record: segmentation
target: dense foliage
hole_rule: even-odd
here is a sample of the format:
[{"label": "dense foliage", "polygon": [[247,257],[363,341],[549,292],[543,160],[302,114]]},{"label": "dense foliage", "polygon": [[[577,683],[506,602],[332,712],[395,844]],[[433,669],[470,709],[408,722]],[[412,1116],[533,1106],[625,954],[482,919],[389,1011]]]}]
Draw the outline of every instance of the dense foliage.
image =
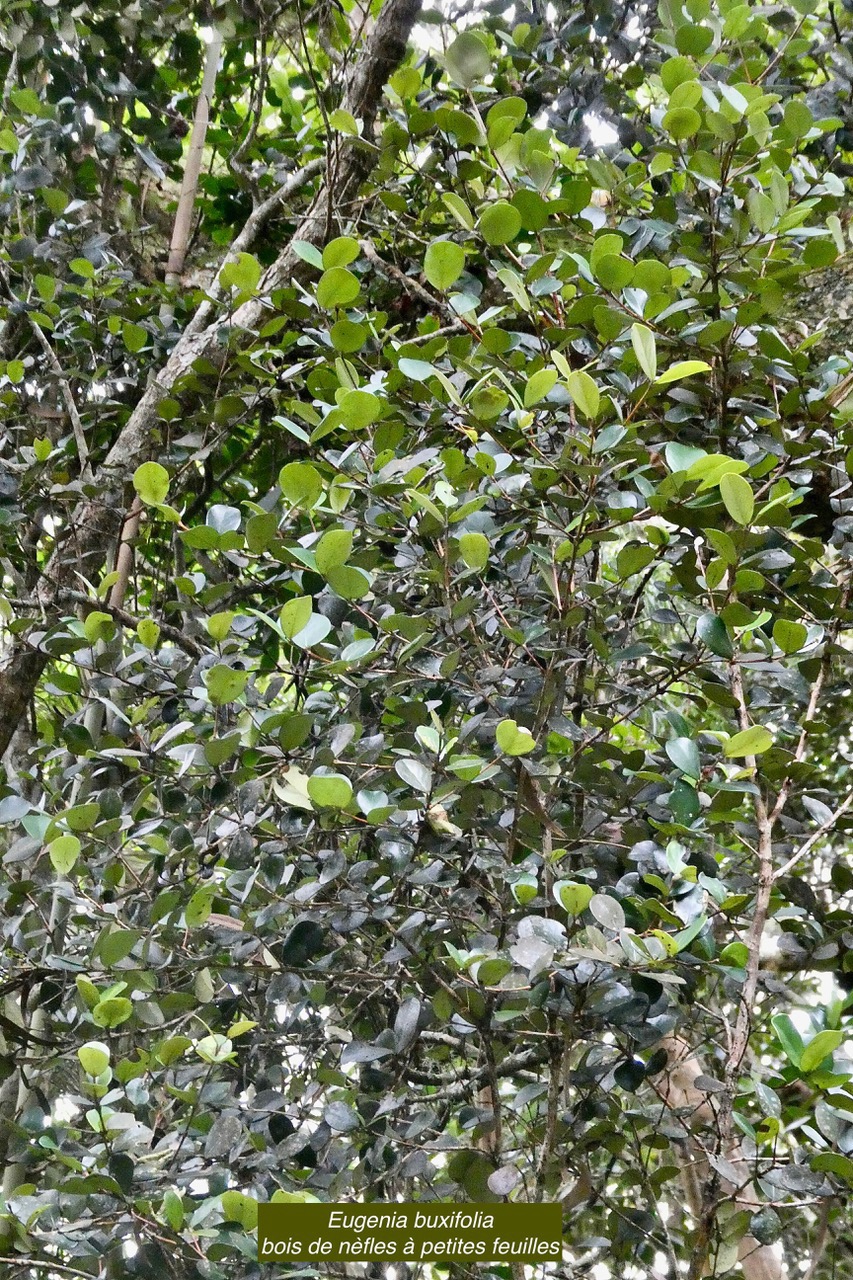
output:
[{"label": "dense foliage", "polygon": [[[565,1207],[566,1276],[745,1276],[847,1275],[852,1242],[844,1208],[853,1180],[853,1060],[845,1048],[843,979],[852,940],[848,744],[853,432],[845,401],[849,353],[797,318],[796,292],[820,270],[827,299],[844,277],[849,15],[814,4],[675,3],[420,12],[416,0],[337,5],[59,4],[22,0],[0,18],[0,342],[3,787],[0,1269],[12,1276],[140,1277],[253,1275],[259,1200],[559,1199]],[[188,251],[177,284],[164,277],[210,42],[222,40]]]}]

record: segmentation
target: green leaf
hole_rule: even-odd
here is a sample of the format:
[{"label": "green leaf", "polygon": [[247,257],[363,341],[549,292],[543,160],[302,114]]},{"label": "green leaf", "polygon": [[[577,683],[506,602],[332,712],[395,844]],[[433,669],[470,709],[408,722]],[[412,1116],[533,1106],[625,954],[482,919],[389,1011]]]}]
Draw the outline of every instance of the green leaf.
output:
[{"label": "green leaf", "polygon": [[218,643],[222,642],[227,636],[236,615],[233,611],[224,611],[213,615],[206,620],[206,628],[211,638]]},{"label": "green leaf", "polygon": [[357,240],[349,236],[341,236],[330,241],[322,251],[322,265],[326,270],[335,267],[345,267],[357,259],[361,252],[360,246]]},{"label": "green leaf", "polygon": [[466,31],[457,36],[446,52],[444,61],[447,71],[455,83],[465,88],[469,88],[487,76],[491,70],[491,56],[484,40],[474,33]]},{"label": "green leaf", "polygon": [[513,240],[521,229],[522,223],[521,216],[516,207],[505,201],[497,201],[482,212],[478,222],[479,231],[489,245],[498,246],[508,243]]},{"label": "green leaf", "polygon": [[562,906],[569,916],[574,918],[582,914],[588,906],[594,895],[594,889],[586,883],[567,880],[559,880],[553,884],[553,893],[558,904]]},{"label": "green leaf", "polygon": [[184,1221],[184,1214],[183,1203],[180,1196],[170,1188],[165,1191],[161,1207],[161,1214],[173,1231],[178,1232],[182,1229]]},{"label": "green leaf", "polygon": [[137,635],[140,642],[146,649],[153,650],[156,648],[161,632],[160,626],[151,619],[141,619],[137,625]]},{"label": "green leaf", "polygon": [[108,1068],[110,1061],[110,1052],[108,1047],[101,1042],[89,1041],[77,1049],[77,1055],[83,1070],[86,1074],[94,1078],[99,1076]]},{"label": "green leaf", "polygon": [[362,569],[355,566],[342,565],[330,568],[325,576],[329,585],[335,593],[344,599],[353,600],[361,599],[371,591],[372,580],[369,574]]},{"label": "green leaf", "polygon": [[184,917],[187,927],[192,928],[198,927],[205,923],[210,915],[217,888],[213,885],[204,885],[193,893],[188,902],[184,913]]},{"label": "green leaf", "polygon": [[99,641],[109,641],[115,634],[115,624],[111,615],[98,610],[93,610],[88,613],[83,625],[84,633],[87,639],[93,645]]},{"label": "green leaf", "polygon": [[697,491],[701,493],[719,485],[722,477],[730,473],[741,474],[748,469],[748,464],[742,460],[734,459],[722,454],[704,454],[687,467],[687,479],[690,481],[701,480]]},{"label": "green leaf", "polygon": [[853,1186],[853,1159],[837,1152],[827,1151],[819,1154],[811,1160],[810,1167],[816,1172],[828,1172],[843,1179]]},{"label": "green leaf", "polygon": [[340,529],[332,529],[323,534],[315,548],[315,561],[318,571],[326,578],[330,571],[346,563],[352,550],[354,539],[353,531]]},{"label": "green leaf", "polygon": [[738,524],[745,526],[749,525],[753,517],[755,504],[754,496],[751,486],[741,475],[730,472],[721,477],[719,485],[720,493],[727,511]]},{"label": "green leaf", "polygon": [[122,326],[122,337],[127,350],[133,353],[138,353],[145,345],[148,340],[148,332],[141,326],[128,322],[124,322]]},{"label": "green leaf", "polygon": [[668,110],[665,114],[662,121],[662,127],[675,141],[681,141],[691,137],[698,132],[702,122],[700,113],[693,108],[681,107]]},{"label": "green leaf", "polygon": [[74,832],[81,832],[90,831],[96,824],[100,815],[100,805],[96,800],[68,808],[61,816],[62,820],[69,829]]},{"label": "green leaf", "polygon": [[222,1195],[222,1208],[225,1221],[238,1223],[247,1232],[251,1232],[256,1228],[258,1220],[258,1201],[236,1190],[227,1190]]},{"label": "green leaf", "polygon": [[701,770],[698,747],[692,739],[685,737],[677,737],[668,741],[665,745],[665,750],[672,763],[686,775],[694,779],[699,779]]},{"label": "green leaf", "polygon": [[685,445],[675,441],[671,441],[664,447],[664,457],[671,472],[689,471],[692,466],[708,456],[705,451],[695,446]]},{"label": "green leaf", "polygon": [[656,342],[654,333],[644,325],[635,323],[631,328],[632,345],[640,367],[650,381],[654,381],[657,373],[657,359]]},{"label": "green leaf", "polygon": [[317,286],[316,296],[318,305],[327,310],[350,305],[358,297],[360,290],[358,278],[346,268],[340,267],[334,267],[325,271]]},{"label": "green leaf", "polygon": [[282,608],[279,617],[279,624],[285,636],[289,639],[293,639],[308,623],[312,613],[312,598],[308,596],[300,596],[287,601]]},{"label": "green leaf", "polygon": [[278,516],[275,512],[271,511],[253,515],[246,521],[246,543],[249,551],[255,554],[260,554],[267,550],[276,539],[278,528]]},{"label": "green leaf", "polygon": [[460,534],[459,543],[459,552],[465,564],[470,568],[476,570],[482,570],[487,565],[489,557],[489,542],[485,535],[479,532]]},{"label": "green leaf", "polygon": [[129,955],[142,935],[139,930],[113,929],[109,932],[100,935],[94,953],[106,969],[111,968]]},{"label": "green leaf", "polygon": [[338,404],[338,410],[345,426],[351,430],[359,430],[373,423],[379,418],[382,408],[382,401],[372,393],[357,389],[351,389],[344,392]]},{"label": "green leaf", "polygon": [[158,505],[164,503],[169,489],[169,474],[163,466],[155,462],[146,462],[138,467],[134,473],[133,478],[134,488],[142,501],[147,505]]},{"label": "green leaf", "polygon": [[438,290],[445,291],[457,280],[464,270],[466,257],[464,249],[454,242],[447,240],[438,240],[432,242],[427,249],[424,262],[424,272],[428,281]]},{"label": "green leaf", "polygon": [[528,408],[545,399],[557,382],[557,371],[551,368],[544,368],[534,373],[530,378],[525,388],[523,400],[524,407]]},{"label": "green leaf", "polygon": [[711,367],[707,362],[698,360],[689,360],[676,363],[656,378],[655,385],[660,386],[665,385],[702,373],[710,372]]},{"label": "green leaf", "polygon": [[728,758],[755,756],[767,751],[773,744],[773,736],[764,726],[752,726],[731,737],[724,747],[724,755]]},{"label": "green leaf", "polygon": [[750,217],[757,230],[763,234],[769,233],[773,228],[777,218],[776,210],[772,199],[763,192],[752,189],[748,193],[746,202]]},{"label": "green leaf", "polygon": [[129,999],[120,997],[101,999],[92,1011],[92,1018],[96,1025],[106,1028],[113,1028],[123,1024],[132,1016],[133,1006]]},{"label": "green leaf", "polygon": [[773,625],[773,640],[786,655],[801,651],[808,639],[808,630],[803,624],[787,619],[778,619]]},{"label": "green leaf", "polygon": [[252,293],[256,290],[261,278],[262,270],[261,266],[257,259],[249,253],[241,252],[235,260],[226,262],[222,269],[220,277],[222,285],[226,288],[234,287],[240,291]]},{"label": "green leaf", "polygon": [[498,724],[496,731],[496,742],[501,751],[510,756],[519,756],[527,754],[535,749],[536,742],[529,730],[525,727],[519,726],[515,720],[505,719]]},{"label": "green leaf", "polygon": [[308,794],[313,803],[319,807],[342,809],[347,807],[352,800],[353,790],[349,781],[345,776],[338,774],[316,774],[309,777],[307,787]]},{"label": "green leaf", "polygon": [[837,1030],[825,1030],[818,1033],[804,1048],[798,1065],[803,1072],[808,1072],[813,1070],[821,1064],[825,1058],[834,1053],[845,1039],[845,1033]]},{"label": "green leaf", "polygon": [[300,462],[293,462],[282,468],[279,474],[278,482],[284,496],[291,505],[306,509],[313,507],[324,490],[321,476],[310,463]]},{"label": "green leaf", "polygon": [[329,114],[328,119],[329,127],[333,130],[351,136],[358,137],[360,133],[360,124],[351,113],[342,108],[337,108]]},{"label": "green leaf", "polygon": [[332,625],[329,619],[318,613],[312,613],[305,625],[294,634],[293,641],[300,649],[311,649],[323,641],[332,629]]},{"label": "green leaf", "polygon": [[398,361],[398,369],[410,380],[418,382],[424,382],[430,377],[435,376],[437,372],[433,365],[421,360],[404,357]]},{"label": "green leaf", "polygon": [[576,406],[586,417],[593,419],[598,415],[601,399],[599,389],[591,376],[584,371],[572,371],[566,381],[568,392]]},{"label": "green leaf", "polygon": [[778,1038],[787,1056],[794,1065],[799,1067],[804,1049],[802,1038],[788,1015],[784,1014],[779,1014],[771,1017],[771,1023]]},{"label": "green leaf", "polygon": [[81,851],[81,842],[75,835],[63,835],[54,839],[48,846],[48,852],[51,863],[55,871],[61,875],[68,875],[75,865]]},{"label": "green leaf", "polygon": [[70,269],[76,274],[86,279],[92,279],[95,275],[95,269],[92,263],[88,259],[81,257],[76,257],[71,260],[69,264]]},{"label": "green leaf", "polygon": [[248,672],[236,669],[223,664],[217,664],[209,669],[205,674],[205,680],[210,701],[215,706],[221,706],[236,701],[244,692],[248,679]]},{"label": "green leaf", "polygon": [[697,635],[710,651],[720,658],[732,658],[734,653],[733,647],[726,627],[721,618],[714,614],[704,614],[697,620]]}]

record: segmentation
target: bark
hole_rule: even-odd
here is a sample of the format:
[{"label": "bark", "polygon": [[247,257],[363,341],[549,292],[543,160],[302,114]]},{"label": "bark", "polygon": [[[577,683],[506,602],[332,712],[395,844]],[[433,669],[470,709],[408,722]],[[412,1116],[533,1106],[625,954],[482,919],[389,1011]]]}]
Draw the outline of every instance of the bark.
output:
[{"label": "bark", "polygon": [[[36,593],[46,629],[56,620],[61,590],[78,585],[80,574],[95,580],[120,533],[125,517],[125,490],[135,468],[150,456],[159,403],[201,357],[212,357],[223,351],[213,302],[205,303],[194,316],[163,368],[154,376],[95,477],[97,496],[80,504],[71,518],[67,531],[48,562]],[[409,36],[424,0],[386,0],[362,55],[353,68],[342,106],[362,123],[362,138],[343,142],[328,176],[292,237],[320,246],[331,236],[336,208],[344,208],[355,196],[375,161],[375,148],[368,142],[387,78],[405,54]],[[0,676],[0,757],[5,752],[36,689],[49,656],[37,647],[38,634],[16,638],[7,655]],[[245,303],[231,319],[232,329],[253,331],[266,314],[270,292],[288,286],[300,261],[288,243],[262,279],[257,296]],[[316,163],[306,168],[252,215],[231,250],[244,252],[265,217],[321,166]],[[216,282],[212,290],[214,300],[219,296]]]},{"label": "bark", "polygon": [[[655,1082],[656,1091],[667,1108],[678,1112],[686,1133],[678,1157],[680,1178],[686,1202],[697,1225],[697,1238],[691,1272],[703,1277],[712,1275],[711,1234],[716,1214],[709,1216],[709,1188],[716,1186],[716,1200],[731,1200],[737,1209],[755,1212],[764,1206],[752,1187],[750,1165],[736,1136],[728,1138],[724,1153],[727,1162],[739,1176],[737,1182],[730,1181],[716,1173],[709,1159],[709,1146],[715,1146],[721,1116],[714,1095],[707,1095],[695,1082],[705,1073],[701,1060],[690,1044],[680,1036],[670,1035],[662,1043],[670,1059],[667,1068]],[[788,1272],[783,1259],[771,1246],[761,1246],[752,1236],[746,1235],[739,1242],[739,1259],[745,1280],[788,1280]]]}]

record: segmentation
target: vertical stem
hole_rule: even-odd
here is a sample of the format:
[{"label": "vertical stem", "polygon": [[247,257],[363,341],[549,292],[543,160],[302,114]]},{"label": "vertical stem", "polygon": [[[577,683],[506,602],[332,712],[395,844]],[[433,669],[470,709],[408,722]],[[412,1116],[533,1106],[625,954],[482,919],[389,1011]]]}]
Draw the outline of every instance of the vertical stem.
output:
[{"label": "vertical stem", "polygon": [[[171,242],[165,278],[166,287],[176,287],[180,282],[191,232],[192,221],[209,119],[210,105],[213,95],[223,39],[221,30],[214,28],[207,50],[201,89],[197,103]],[[171,324],[174,313],[170,304],[164,303],[160,314],[165,324]]]}]

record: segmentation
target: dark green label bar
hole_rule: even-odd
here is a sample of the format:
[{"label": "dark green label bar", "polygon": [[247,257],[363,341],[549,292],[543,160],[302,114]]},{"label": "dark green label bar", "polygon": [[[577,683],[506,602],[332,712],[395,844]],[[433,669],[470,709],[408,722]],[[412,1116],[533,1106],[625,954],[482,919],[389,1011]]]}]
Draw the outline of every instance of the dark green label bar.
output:
[{"label": "dark green label bar", "polygon": [[404,1204],[259,1204],[258,1259],[267,1262],[356,1261],[442,1261],[467,1259],[492,1262],[507,1261],[543,1262],[562,1258],[562,1214],[559,1204],[450,1204],[421,1202]]}]

